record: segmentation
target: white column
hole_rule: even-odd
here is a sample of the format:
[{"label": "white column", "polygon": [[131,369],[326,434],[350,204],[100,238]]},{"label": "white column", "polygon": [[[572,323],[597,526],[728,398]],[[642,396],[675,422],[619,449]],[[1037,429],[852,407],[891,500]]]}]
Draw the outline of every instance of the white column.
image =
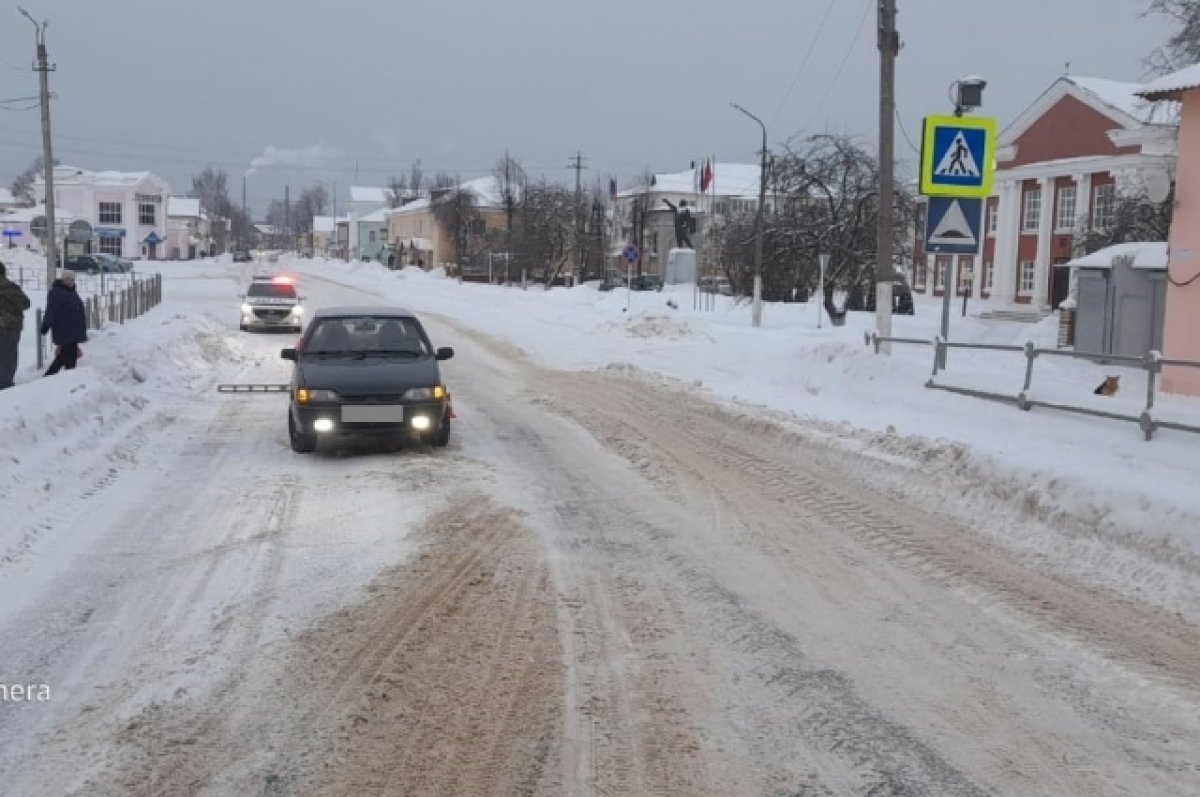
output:
[{"label": "white column", "polygon": [[1016,292],[1017,278],[1016,272],[1017,248],[1020,230],[1021,200],[1021,182],[1014,180],[1009,180],[1002,183],[1000,194],[1000,201],[994,260],[995,275],[991,301],[1005,305],[1012,304]]},{"label": "white column", "polygon": [[[1074,175],[1076,190],[1076,230],[1088,228],[1090,220],[1090,208],[1092,195],[1091,174]],[[1069,295],[1074,298],[1078,295],[1078,271],[1072,268],[1070,278],[1070,290]]]},{"label": "white column", "polygon": [[1032,306],[1040,308],[1047,306],[1049,301],[1048,288],[1049,268],[1055,212],[1055,183],[1053,178],[1041,178],[1040,185],[1042,202],[1039,223],[1035,264],[1035,283],[1031,301]]},{"label": "white column", "polygon": [[1090,216],[1090,208],[1092,193],[1091,174],[1083,174],[1074,176],[1076,187],[1076,218],[1081,220],[1082,224],[1086,225]]}]

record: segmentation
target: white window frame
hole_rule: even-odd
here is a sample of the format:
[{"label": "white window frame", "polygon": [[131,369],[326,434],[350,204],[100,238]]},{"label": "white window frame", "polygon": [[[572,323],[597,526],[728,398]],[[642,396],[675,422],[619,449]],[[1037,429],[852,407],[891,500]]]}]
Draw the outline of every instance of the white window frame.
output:
[{"label": "white window frame", "polygon": [[108,254],[118,257],[122,256],[122,239],[118,237],[104,237],[99,239],[99,252],[103,254]]},{"label": "white window frame", "polygon": [[983,268],[983,282],[981,288],[982,292],[990,292],[994,286],[994,263],[990,261],[984,263]]},{"label": "white window frame", "polygon": [[914,289],[923,293],[928,289],[928,258],[927,256],[914,264]]},{"label": "white window frame", "polygon": [[[139,224],[142,226],[155,226],[157,223],[157,206],[152,203],[144,203],[139,203],[138,213],[139,215]],[[145,220],[148,214],[150,221]]]},{"label": "white window frame", "polygon": [[998,228],[999,206],[999,202],[989,203],[987,211],[988,218],[987,229],[987,235],[992,238],[997,234]]},{"label": "white window frame", "polygon": [[934,259],[934,280],[933,287],[935,291],[941,290],[945,290],[945,261],[948,260],[953,270],[955,263],[953,256],[945,255],[936,255]]},{"label": "white window frame", "polygon": [[122,224],[122,203],[118,202],[99,202],[97,218],[100,225],[118,225]]},{"label": "white window frame", "polygon": [[[1092,228],[1096,230],[1105,230],[1110,228],[1115,224],[1116,206],[1116,184],[1097,185],[1093,190],[1093,219]],[[1102,191],[1105,197],[1104,201],[1101,199]]]},{"label": "white window frame", "polygon": [[1076,221],[1075,217],[1077,205],[1077,188],[1073,185],[1061,187],[1058,191],[1055,214],[1055,230],[1061,232],[1069,232],[1074,229]]},{"label": "white window frame", "polygon": [[1040,221],[1042,202],[1042,189],[1025,190],[1023,197],[1022,224],[1022,233],[1038,232],[1040,227]]},{"label": "white window frame", "polygon": [[1020,262],[1018,270],[1019,286],[1018,294],[1023,296],[1032,295],[1036,287],[1036,265],[1035,261],[1030,260]]}]

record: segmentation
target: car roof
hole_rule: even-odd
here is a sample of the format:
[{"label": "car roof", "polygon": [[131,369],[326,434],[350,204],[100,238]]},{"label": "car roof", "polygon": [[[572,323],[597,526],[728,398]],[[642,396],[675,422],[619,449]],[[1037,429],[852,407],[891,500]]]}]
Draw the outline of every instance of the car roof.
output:
[{"label": "car roof", "polygon": [[321,308],[314,314],[313,318],[329,318],[362,316],[415,318],[415,314],[406,309],[395,306],[338,306]]}]

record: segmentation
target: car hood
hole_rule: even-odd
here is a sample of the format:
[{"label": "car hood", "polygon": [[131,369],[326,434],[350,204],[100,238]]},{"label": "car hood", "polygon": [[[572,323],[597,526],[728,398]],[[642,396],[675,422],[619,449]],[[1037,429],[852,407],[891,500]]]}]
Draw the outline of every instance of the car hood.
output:
[{"label": "car hood", "polygon": [[436,360],[431,357],[416,360],[370,355],[362,359],[310,355],[303,357],[297,365],[298,386],[316,389],[332,389],[344,396],[353,396],[377,394],[400,394],[410,388],[440,385],[440,374]]}]

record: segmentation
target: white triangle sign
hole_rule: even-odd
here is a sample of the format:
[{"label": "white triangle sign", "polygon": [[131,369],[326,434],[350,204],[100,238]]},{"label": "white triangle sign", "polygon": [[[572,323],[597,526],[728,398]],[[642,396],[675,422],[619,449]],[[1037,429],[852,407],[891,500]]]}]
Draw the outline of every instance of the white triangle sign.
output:
[{"label": "white triangle sign", "polygon": [[935,245],[976,246],[977,239],[962,209],[960,202],[953,201],[929,237],[928,244]]},{"label": "white triangle sign", "polygon": [[937,176],[977,178],[981,177],[981,172],[962,131],[960,130],[947,150],[934,173]]}]

